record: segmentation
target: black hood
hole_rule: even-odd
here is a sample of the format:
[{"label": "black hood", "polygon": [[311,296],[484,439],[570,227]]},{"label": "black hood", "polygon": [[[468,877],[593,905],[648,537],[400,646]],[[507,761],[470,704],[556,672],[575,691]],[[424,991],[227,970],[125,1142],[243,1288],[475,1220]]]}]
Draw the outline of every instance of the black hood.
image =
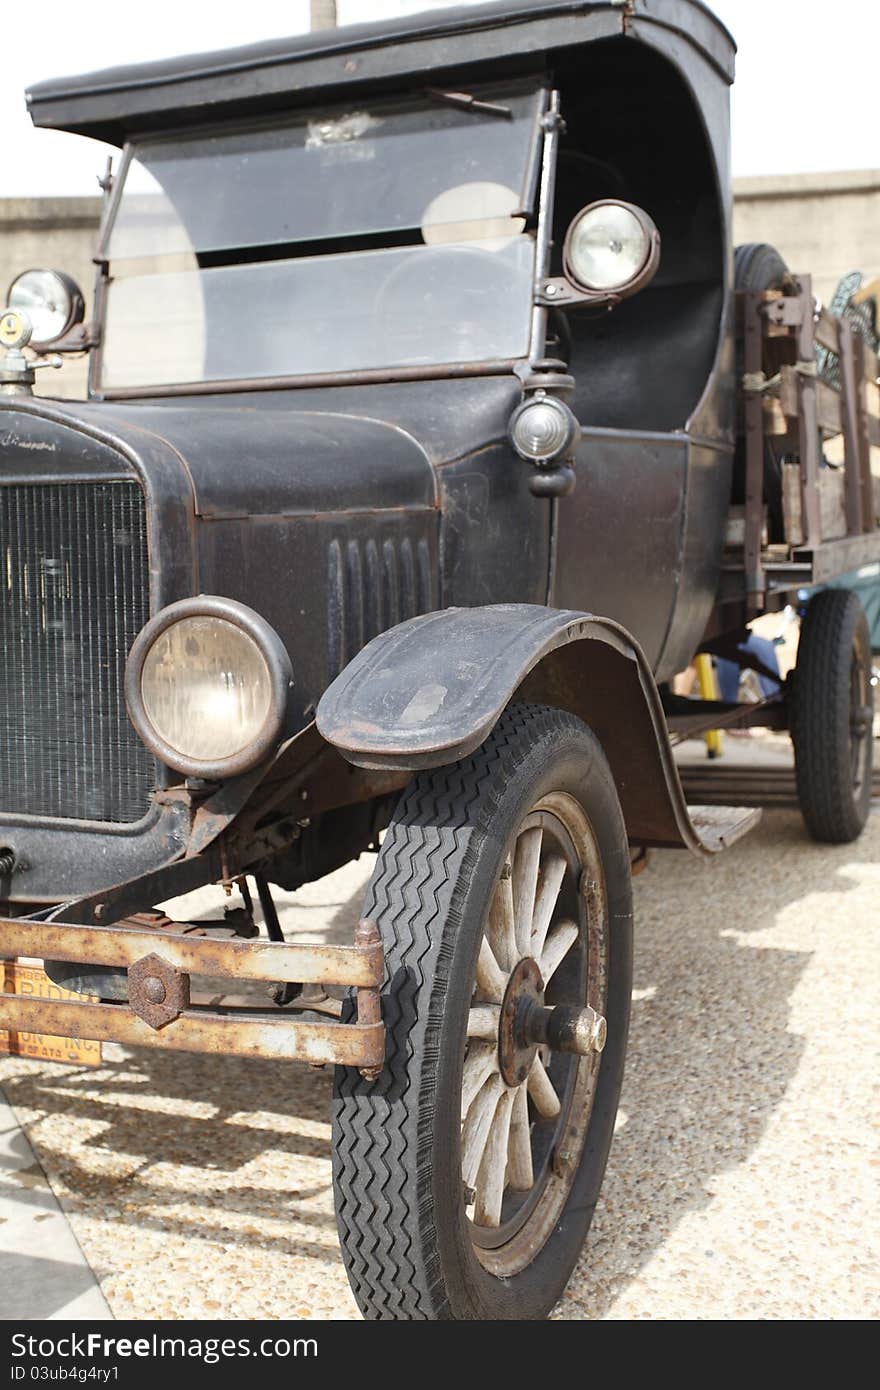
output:
[{"label": "black hood", "polygon": [[[5,407],[13,412],[8,428],[0,427],[0,469],[7,469],[14,454],[42,472],[56,452],[62,468],[95,453],[95,436],[139,463],[149,490],[157,468],[164,474],[176,470],[196,516],[208,517],[311,514],[436,505],[434,474],[424,449],[403,429],[360,416],[312,411],[207,407],[61,403],[11,399]],[[63,424],[79,436],[60,441],[56,430]]]}]

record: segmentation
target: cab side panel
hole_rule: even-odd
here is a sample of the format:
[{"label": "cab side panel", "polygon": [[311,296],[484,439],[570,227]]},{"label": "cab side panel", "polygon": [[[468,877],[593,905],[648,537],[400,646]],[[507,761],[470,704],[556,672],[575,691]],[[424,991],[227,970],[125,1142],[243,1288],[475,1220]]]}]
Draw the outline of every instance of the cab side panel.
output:
[{"label": "cab side panel", "polygon": [[533,497],[528,488],[531,467],[517,457],[506,439],[438,470],[442,513],[443,606],[475,606],[500,603],[546,603],[549,566],[550,502]]},{"label": "cab side panel", "polygon": [[642,434],[586,428],[582,434],[576,461],[577,483],[573,493],[559,502],[557,560],[552,604],[557,608],[585,611],[614,619],[636,638],[656,671],[676,603],[681,571],[681,551],[686,498],[688,447],[686,437],[656,433]]}]

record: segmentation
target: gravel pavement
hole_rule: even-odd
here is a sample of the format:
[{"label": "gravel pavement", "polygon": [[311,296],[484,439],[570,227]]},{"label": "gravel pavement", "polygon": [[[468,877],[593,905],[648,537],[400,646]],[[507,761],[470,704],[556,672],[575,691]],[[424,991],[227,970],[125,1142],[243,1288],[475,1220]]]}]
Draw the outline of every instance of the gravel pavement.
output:
[{"label": "gravel pavement", "polygon": [[[617,1137],[589,1241],[555,1316],[563,1319],[872,1318],[880,1315],[876,1061],[880,1028],[880,811],[874,810],[863,838],[853,846],[819,847],[806,840],[797,812],[769,812],[756,832],[710,865],[673,852],[657,853],[636,883],[637,947],[631,1046]],[[116,1317],[357,1318],[337,1248],[330,1179],[328,1070],[109,1047],[100,1070],[0,1058],[0,1081]],[[305,939],[344,939],[353,928],[371,862],[365,859],[285,900],[284,925]],[[200,895],[204,916],[218,904]]]}]

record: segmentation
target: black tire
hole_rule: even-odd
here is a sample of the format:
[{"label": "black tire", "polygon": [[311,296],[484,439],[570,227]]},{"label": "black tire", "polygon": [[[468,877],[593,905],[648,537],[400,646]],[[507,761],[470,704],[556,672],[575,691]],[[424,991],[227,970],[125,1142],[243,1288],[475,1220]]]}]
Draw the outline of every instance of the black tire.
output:
[{"label": "black tire", "polygon": [[[734,286],[737,291],[762,291],[782,288],[789,273],[788,267],[779,252],[771,245],[763,243],[747,243],[736,247],[734,253]],[[782,504],[781,464],[773,439],[767,436],[764,445],[764,496],[767,506],[771,540],[782,540],[784,536],[784,524]],[[739,438],[736,444],[732,501],[738,504],[744,503],[746,467],[744,439]],[[743,344],[738,337],[736,347],[736,362],[737,384],[741,381],[744,369]]]},{"label": "black tire", "polygon": [[[387,1029],[387,1063],[379,1079],[371,1085],[350,1069],[337,1069],[333,1106],[334,1180],[338,1228],[349,1279],[364,1317],[375,1319],[533,1319],[545,1317],[560,1296],[581,1250],[597,1200],[609,1152],[623,1073],[632,979],[632,909],[629,849],[617,795],[606,759],[594,735],[581,721],[564,711],[519,704],[505,712],[492,734],[473,755],[449,767],[418,774],[403,794],[384,841],[365,902],[365,915],[378,922],[386,952],[383,1013]],[[505,1245],[478,1257],[462,1187],[460,1110],[462,1077],[477,961],[489,904],[500,886],[502,865],[531,809],[554,796],[582,809],[601,863],[602,884],[586,883],[604,895],[601,911],[608,943],[604,980],[608,1037],[604,1053],[592,1059],[591,1102],[580,1152],[563,1156],[567,1197],[547,1236],[520,1271],[498,1278],[483,1262],[504,1259]],[[546,1191],[561,1180],[545,1173]],[[570,1105],[564,1122],[571,1127],[576,1118]],[[564,1065],[582,1067],[583,1059],[565,1059]],[[529,1135],[539,1132],[540,1121],[526,1127]]]},{"label": "black tire", "polygon": [[734,253],[734,283],[737,291],[753,290],[760,291],[782,288],[785,278],[789,273],[788,268],[782,256],[772,245],[761,243],[747,243],[736,247]]},{"label": "black tire", "polygon": [[827,589],[815,595],[809,603],[802,623],[791,701],[791,733],[795,751],[798,800],[808,831],[814,839],[827,843],[848,843],[859,837],[870,811],[872,766],[872,701],[870,636],[865,612],[856,593],[845,589]]}]

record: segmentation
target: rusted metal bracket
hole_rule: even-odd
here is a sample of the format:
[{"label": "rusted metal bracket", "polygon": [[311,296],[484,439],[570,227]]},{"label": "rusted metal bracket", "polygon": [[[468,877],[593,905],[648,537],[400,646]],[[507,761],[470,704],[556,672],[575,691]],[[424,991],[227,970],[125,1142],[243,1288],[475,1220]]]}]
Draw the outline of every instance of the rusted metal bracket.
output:
[{"label": "rusted metal bracket", "polygon": [[863,527],[865,531],[873,531],[875,527],[875,509],[871,463],[871,444],[870,415],[868,403],[868,371],[867,362],[869,350],[862,336],[853,334],[853,348],[857,386],[856,399],[859,475],[861,495]]},{"label": "rusted metal bracket", "polygon": [[[53,910],[51,915],[52,921],[72,923],[79,927],[106,925],[151,909],[155,905],[222,879],[224,875],[219,848],[215,842],[203,854],[189,859],[176,858],[154,870],[122,883],[110,886],[96,893],[63,903]],[[241,871],[236,866],[235,877]]]},{"label": "rusted metal bracket", "polygon": [[383,1026],[292,1019],[286,1016],[260,1014],[233,1018],[229,1012],[224,1014],[198,1009],[185,1013],[173,1024],[156,1032],[126,1006],[37,999],[31,996],[0,995],[0,1026],[14,1031],[33,1032],[173,1050],[249,1056],[272,1060],[299,1061],[315,1065],[333,1064],[355,1067],[373,1077],[382,1067],[385,1045]]},{"label": "rusted metal bracket", "polygon": [[[760,312],[767,322],[778,326],[795,327],[801,327],[804,319],[805,307],[801,296],[781,295],[774,294],[773,298],[764,300],[760,308]],[[812,318],[812,302],[808,310]]]},{"label": "rusted metal bracket", "polygon": [[[862,452],[859,423],[859,398],[854,337],[851,325],[845,317],[841,317],[838,326],[842,419],[844,442],[844,492],[848,535],[860,534],[865,529],[861,480],[862,468]],[[873,519],[869,510],[869,529],[873,529]]]},{"label": "rusted metal bracket", "polygon": [[[766,583],[761,560],[761,545],[763,525],[763,497],[764,447],[762,393],[756,389],[745,393],[744,407],[746,469],[745,474],[744,564],[747,608],[750,615],[759,612],[763,605]],[[759,376],[763,380],[763,332],[761,316],[763,301],[761,293],[750,291],[745,293],[743,311],[744,341],[744,376],[755,382]]]},{"label": "rusted metal bracket", "polygon": [[[167,1048],[355,1066],[367,1077],[376,1078],[384,1063],[385,1036],[381,1016],[380,990],[384,972],[384,953],[375,923],[361,922],[353,946],[290,944],[256,939],[199,937],[180,930],[151,930],[133,926],[83,926],[21,918],[0,920],[0,950],[5,955],[124,968],[128,971],[129,1005],[41,999],[0,994],[0,1028]],[[357,1011],[355,1022],[313,1021],[258,1009],[232,1008],[218,1012],[190,1003],[190,976],[195,974],[229,980],[334,985],[356,990]]]},{"label": "rusted metal bracket", "polygon": [[381,983],[383,955],[381,944],[345,946],[283,943],[235,937],[221,939],[123,926],[80,926],[24,918],[0,919],[0,947],[3,955],[25,956],[128,968],[154,951],[179,970],[226,979],[274,982],[292,981],[360,987]]},{"label": "rusted metal bracket", "polygon": [[799,451],[801,467],[802,513],[804,521],[805,544],[813,546],[821,541],[821,519],[819,493],[820,437],[817,404],[817,389],[812,284],[810,275],[795,276],[801,315],[797,339],[797,352],[798,366],[802,368],[798,377],[799,409]]},{"label": "rusted metal bracket", "polygon": [[584,291],[561,276],[541,280],[535,292],[534,302],[542,306],[559,308],[575,305],[586,305],[609,311],[621,303],[621,296],[611,293],[600,293]]},{"label": "rusted metal bracket", "polygon": [[157,1030],[177,1019],[190,1004],[190,976],[155,953],[151,953],[130,965],[128,972],[129,1007],[152,1028]]},{"label": "rusted metal bracket", "polygon": [[789,726],[789,717],[785,699],[776,695],[754,703],[740,703],[730,704],[720,701],[690,701],[696,707],[693,713],[681,713],[671,714],[668,721],[671,741],[673,745],[713,729],[744,728],[758,727],[785,731]]},{"label": "rusted metal bracket", "polygon": [[[381,1003],[379,982],[359,986],[357,990],[357,1017],[359,1026],[382,1028],[381,1017]],[[371,958],[385,962],[379,929],[376,923],[369,919],[360,919],[355,932],[355,948],[363,950]],[[382,1063],[360,1067],[361,1075],[368,1080],[375,1080],[380,1075],[384,1061],[384,1047]],[[377,971],[381,980],[382,966]]]}]

